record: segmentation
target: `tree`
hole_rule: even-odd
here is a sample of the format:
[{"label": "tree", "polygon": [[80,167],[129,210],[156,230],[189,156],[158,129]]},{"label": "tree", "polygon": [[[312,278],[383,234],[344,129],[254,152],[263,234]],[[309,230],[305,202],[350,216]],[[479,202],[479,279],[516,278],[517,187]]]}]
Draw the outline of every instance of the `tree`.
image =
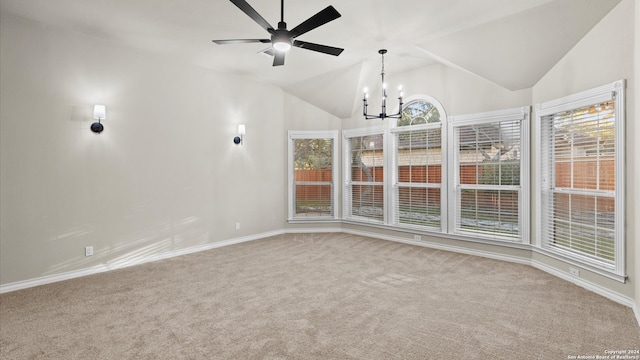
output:
[{"label": "tree", "polygon": [[398,120],[397,125],[400,126],[416,125],[423,124],[436,123],[441,121],[438,109],[432,104],[423,100],[412,102],[405,106],[402,112],[402,117]]},{"label": "tree", "polygon": [[296,139],[294,142],[294,154],[295,170],[332,169],[333,139]]}]

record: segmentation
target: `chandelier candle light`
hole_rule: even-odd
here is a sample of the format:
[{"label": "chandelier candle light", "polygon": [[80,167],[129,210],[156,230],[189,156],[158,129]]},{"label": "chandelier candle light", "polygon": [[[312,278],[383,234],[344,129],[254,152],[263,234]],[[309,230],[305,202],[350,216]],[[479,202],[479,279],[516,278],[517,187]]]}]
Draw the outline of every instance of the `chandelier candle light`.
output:
[{"label": "chandelier candle light", "polygon": [[387,99],[386,88],[387,86],[384,79],[385,74],[384,67],[384,56],[387,52],[386,48],[378,51],[382,58],[382,69],[381,73],[382,83],[382,94],[381,113],[377,115],[371,115],[367,114],[368,101],[368,92],[367,88],[364,89],[363,106],[363,115],[366,120],[375,119],[380,119],[391,118],[398,119],[402,117],[403,96],[402,87],[399,87],[399,108],[397,113],[388,115],[386,112],[386,97]]}]

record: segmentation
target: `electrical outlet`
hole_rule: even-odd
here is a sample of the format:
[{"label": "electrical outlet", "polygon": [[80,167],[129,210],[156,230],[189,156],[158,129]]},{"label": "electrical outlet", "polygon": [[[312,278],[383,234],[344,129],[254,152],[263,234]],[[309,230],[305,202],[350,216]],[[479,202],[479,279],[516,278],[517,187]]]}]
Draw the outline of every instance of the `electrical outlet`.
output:
[{"label": "electrical outlet", "polygon": [[85,255],[86,257],[91,256],[93,256],[93,246],[86,246],[85,249]]},{"label": "electrical outlet", "polygon": [[240,229],[240,224],[238,221],[235,225],[235,229],[238,230]]},{"label": "electrical outlet", "polygon": [[421,241],[421,235],[414,235],[414,238],[413,236],[414,241]]},{"label": "electrical outlet", "polygon": [[580,273],[579,269],[578,269],[571,267],[569,269],[570,274],[576,277],[580,277]]}]

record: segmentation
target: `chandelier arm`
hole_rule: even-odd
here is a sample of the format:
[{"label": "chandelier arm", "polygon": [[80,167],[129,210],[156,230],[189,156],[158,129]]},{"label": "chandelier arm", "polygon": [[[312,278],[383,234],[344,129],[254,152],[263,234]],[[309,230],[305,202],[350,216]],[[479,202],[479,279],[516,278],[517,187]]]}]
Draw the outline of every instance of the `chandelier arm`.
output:
[{"label": "chandelier arm", "polygon": [[397,113],[389,115],[386,112],[386,96],[387,98],[386,89],[385,78],[384,59],[384,55],[387,51],[386,49],[382,49],[377,52],[381,55],[381,68],[382,94],[381,113],[377,115],[371,115],[367,113],[368,104],[367,99],[368,96],[366,88],[365,89],[363,100],[363,115],[366,120],[375,119],[379,119],[384,120],[385,118],[389,118],[400,119],[402,116],[402,109],[403,103],[402,92],[401,87],[398,99],[399,101],[399,109]]}]

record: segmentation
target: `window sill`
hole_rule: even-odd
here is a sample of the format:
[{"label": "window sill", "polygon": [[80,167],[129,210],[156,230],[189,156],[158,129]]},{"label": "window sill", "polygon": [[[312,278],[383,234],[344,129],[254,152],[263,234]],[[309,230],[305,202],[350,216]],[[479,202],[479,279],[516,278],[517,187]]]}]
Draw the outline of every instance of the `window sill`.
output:
[{"label": "window sill", "polygon": [[287,219],[287,222],[291,224],[295,224],[326,223],[339,224],[343,222],[339,219],[329,218],[315,218],[312,217],[308,218],[301,218]]},{"label": "window sill", "polygon": [[596,274],[622,283],[626,282],[627,276],[618,274],[610,270],[595,266],[586,261],[563,255],[548,249],[545,249],[526,243],[513,242],[501,239],[491,239],[487,237],[482,237],[466,235],[454,233],[444,233],[437,231],[431,231],[424,229],[419,229],[412,227],[403,227],[359,221],[351,219],[342,219],[341,224],[362,226],[384,230],[393,231],[416,235],[423,235],[443,239],[503,247],[507,248],[528,250],[561,261],[570,265],[579,267]]},{"label": "window sill", "polygon": [[341,223],[351,225],[364,226],[386,230],[395,231],[416,235],[422,235],[450,240],[469,242],[482,244],[499,246],[518,249],[531,249],[531,245],[499,239],[491,239],[487,237],[481,237],[458,234],[445,233],[437,231],[430,231],[426,229],[420,229],[413,227],[404,227],[358,221],[350,219],[343,219]]},{"label": "window sill", "polygon": [[558,251],[551,249],[542,248],[537,246],[532,246],[532,251],[539,254],[550,257],[557,260],[561,261],[570,265],[580,267],[597,274],[607,278],[615,280],[622,283],[626,283],[627,275],[622,275],[617,273],[612,270],[606,269],[593,264],[591,262],[585,261],[563,254]]}]

